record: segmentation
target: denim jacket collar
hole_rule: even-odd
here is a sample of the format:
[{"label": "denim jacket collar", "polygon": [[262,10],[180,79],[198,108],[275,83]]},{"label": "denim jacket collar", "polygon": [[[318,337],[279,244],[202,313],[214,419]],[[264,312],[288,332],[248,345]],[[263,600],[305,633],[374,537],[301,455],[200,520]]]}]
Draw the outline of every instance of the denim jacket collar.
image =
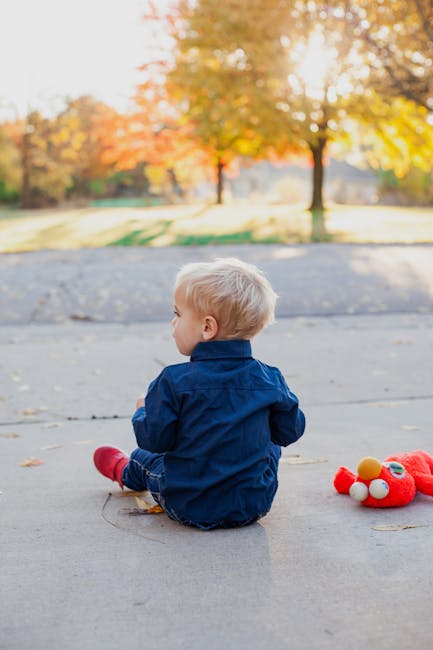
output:
[{"label": "denim jacket collar", "polygon": [[232,359],[236,358],[243,359],[252,358],[251,344],[249,340],[214,340],[216,341],[202,342],[198,343],[194,349],[191,356],[191,361],[219,359]]}]

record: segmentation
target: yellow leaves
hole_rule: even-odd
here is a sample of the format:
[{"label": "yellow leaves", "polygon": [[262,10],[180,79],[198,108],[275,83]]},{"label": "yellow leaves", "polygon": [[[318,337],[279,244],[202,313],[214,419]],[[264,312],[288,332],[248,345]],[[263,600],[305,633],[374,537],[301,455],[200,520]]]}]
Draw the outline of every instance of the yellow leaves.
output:
[{"label": "yellow leaves", "polygon": [[130,515],[147,515],[163,513],[165,511],[156,503],[147,501],[147,497],[150,497],[150,493],[147,491],[144,492],[142,491],[125,490],[119,495],[124,498],[134,497],[137,507],[125,511]]},{"label": "yellow leaves", "polygon": [[43,464],[43,461],[40,459],[35,457],[31,457],[27,459],[26,459],[19,464],[22,467],[31,467],[38,466]]},{"label": "yellow leaves", "polygon": [[29,416],[36,415],[38,411],[36,410],[38,409],[28,408],[27,408],[22,410],[22,414],[26,416]]},{"label": "yellow leaves", "polygon": [[143,491],[137,491],[125,489],[120,494],[120,496],[124,498],[126,497],[137,496],[142,497],[143,493]]},{"label": "yellow leaves", "polygon": [[57,144],[63,144],[69,142],[70,136],[70,131],[64,127],[57,130],[53,137],[53,142]]},{"label": "yellow leaves", "polygon": [[166,171],[163,167],[151,165],[149,165],[146,171],[148,179],[151,184],[152,189],[155,191],[159,191],[162,186],[166,180]]},{"label": "yellow leaves", "polygon": [[136,496],[135,499],[137,506],[139,512],[134,514],[158,514],[164,512],[163,508],[157,504],[150,504],[142,498]]},{"label": "yellow leaves", "polygon": [[71,141],[71,145],[74,151],[78,152],[83,145],[86,140],[86,133],[84,132],[76,132],[78,133],[74,133]]},{"label": "yellow leaves", "polygon": [[210,71],[212,72],[216,72],[220,70],[222,66],[221,67],[221,62],[215,57],[206,57],[202,62],[205,67],[206,68]]},{"label": "yellow leaves", "polygon": [[43,406],[42,406],[38,408],[26,408],[21,411],[22,414],[26,416],[31,416],[38,415],[41,413],[45,413],[48,409],[47,407]]},{"label": "yellow leaves", "polygon": [[425,171],[432,168],[433,134],[433,126],[429,125],[424,109],[411,102],[401,98],[385,102],[377,95],[370,95],[367,107],[369,117],[364,126],[362,142],[366,150],[366,157],[372,167],[392,170],[397,178],[404,178],[412,166]]},{"label": "yellow leaves", "polygon": [[135,500],[138,508],[144,510],[146,510],[150,508],[151,507],[149,503],[148,503],[142,498],[138,496],[135,496]]},{"label": "yellow leaves", "polygon": [[164,512],[163,508],[157,504],[147,509],[143,514],[159,514]]}]

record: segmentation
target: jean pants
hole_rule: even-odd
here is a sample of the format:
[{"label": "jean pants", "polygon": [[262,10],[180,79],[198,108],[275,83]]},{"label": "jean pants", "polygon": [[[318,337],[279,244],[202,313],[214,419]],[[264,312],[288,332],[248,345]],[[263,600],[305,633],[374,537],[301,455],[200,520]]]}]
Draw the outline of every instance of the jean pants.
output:
[{"label": "jean pants", "polygon": [[[246,521],[233,523],[215,522],[206,524],[195,522],[185,520],[177,517],[175,513],[166,508],[164,501],[160,493],[160,484],[164,468],[164,454],[158,453],[153,453],[137,447],[132,453],[128,465],[124,468],[122,476],[122,481],[125,486],[136,491],[141,491],[146,490],[150,491],[154,500],[165,510],[167,515],[172,519],[186,525],[197,527],[203,530],[208,530],[218,527],[228,528],[245,526],[255,522],[259,518],[268,513],[266,512]],[[281,449],[279,445],[273,444],[271,447],[270,465],[273,473],[277,475],[279,461],[281,454]]]},{"label": "jean pants", "polygon": [[163,462],[164,454],[153,453],[137,447],[132,453],[128,465],[124,468],[122,476],[122,481],[124,485],[133,490],[138,491],[146,490],[150,491],[155,501],[162,507],[160,492],[160,483],[163,470]]}]

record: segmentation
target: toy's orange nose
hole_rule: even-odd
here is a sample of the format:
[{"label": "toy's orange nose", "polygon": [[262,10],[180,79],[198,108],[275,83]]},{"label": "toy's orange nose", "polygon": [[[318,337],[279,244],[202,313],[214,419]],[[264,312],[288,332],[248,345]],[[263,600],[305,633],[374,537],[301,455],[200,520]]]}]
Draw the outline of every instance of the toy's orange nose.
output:
[{"label": "toy's orange nose", "polygon": [[382,465],[380,461],[375,458],[371,457],[364,457],[360,462],[357,469],[358,475],[361,479],[366,480],[372,480],[378,477],[382,469]]}]

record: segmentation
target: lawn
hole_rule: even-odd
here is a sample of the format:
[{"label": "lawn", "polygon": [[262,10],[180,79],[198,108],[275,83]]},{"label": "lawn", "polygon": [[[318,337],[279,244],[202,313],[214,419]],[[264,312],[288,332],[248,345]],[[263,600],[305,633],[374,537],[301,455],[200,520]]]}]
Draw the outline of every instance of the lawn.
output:
[{"label": "lawn", "polygon": [[[310,241],[310,214],[301,206],[242,202],[225,206],[192,204],[141,208],[86,208],[82,209],[23,211],[0,210],[0,252],[15,252],[45,249],[74,249],[86,247],[122,246],[155,246],[260,243],[296,243]],[[433,208],[406,208],[382,206],[350,206],[334,205],[327,210],[326,223],[329,240],[337,242],[372,243],[400,243],[433,242]]]}]

